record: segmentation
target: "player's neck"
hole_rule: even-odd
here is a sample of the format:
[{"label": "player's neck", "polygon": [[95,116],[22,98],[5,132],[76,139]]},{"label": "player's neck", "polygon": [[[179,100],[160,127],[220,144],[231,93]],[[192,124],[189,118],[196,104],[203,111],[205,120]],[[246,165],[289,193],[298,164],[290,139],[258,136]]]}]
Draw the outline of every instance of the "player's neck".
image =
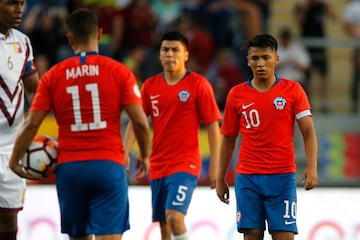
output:
[{"label": "player's neck", "polygon": [[99,52],[99,49],[97,44],[93,44],[89,43],[90,44],[84,44],[72,45],[74,54],[77,54],[83,52]]},{"label": "player's neck", "polygon": [[9,29],[5,30],[6,29],[0,29],[0,33],[2,34],[5,39],[7,39],[8,38],[10,33],[9,32],[10,30]]},{"label": "player's neck", "polygon": [[276,79],[275,75],[274,77],[268,78],[267,79],[253,78],[251,82],[252,87],[256,89],[256,90],[260,92],[264,92],[270,89],[274,84],[276,80]]},{"label": "player's neck", "polygon": [[180,81],[186,74],[186,68],[185,71],[173,72],[165,71],[164,75],[165,81],[166,81],[168,85],[174,85]]}]

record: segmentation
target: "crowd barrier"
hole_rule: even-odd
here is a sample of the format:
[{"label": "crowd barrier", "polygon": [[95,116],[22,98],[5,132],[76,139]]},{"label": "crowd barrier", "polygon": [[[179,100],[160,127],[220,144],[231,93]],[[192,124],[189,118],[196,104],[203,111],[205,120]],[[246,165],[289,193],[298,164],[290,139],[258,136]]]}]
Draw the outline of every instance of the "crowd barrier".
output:
[{"label": "crowd barrier", "polygon": [[[360,201],[360,189],[354,188],[318,188],[307,192],[299,187],[298,193],[297,218],[299,233],[294,239],[301,240],[360,240],[360,209],[358,205]],[[187,227],[189,231],[190,239],[203,240],[229,240],[242,239],[242,235],[237,233],[235,221],[236,217],[234,189],[230,187],[230,204],[226,205],[218,200],[215,191],[205,187],[199,187],[195,190],[186,220]],[[60,221],[56,190],[54,185],[29,185],[25,197],[25,205],[19,216],[19,225],[18,240],[37,240],[41,239],[52,240],[68,240],[67,236],[60,234]],[[148,186],[130,186],[129,190],[130,208],[130,219],[131,229],[124,234],[123,240],[160,240],[159,225],[151,222],[151,194]],[[265,240],[271,240],[270,236],[266,234]]]}]

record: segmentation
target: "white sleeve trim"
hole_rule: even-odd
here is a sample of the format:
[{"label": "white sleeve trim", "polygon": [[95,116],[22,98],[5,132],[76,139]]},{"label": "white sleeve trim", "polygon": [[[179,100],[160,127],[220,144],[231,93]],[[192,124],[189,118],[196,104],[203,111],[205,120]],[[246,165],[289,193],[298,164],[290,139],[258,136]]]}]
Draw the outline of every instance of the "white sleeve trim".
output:
[{"label": "white sleeve trim", "polygon": [[296,115],[296,120],[298,120],[304,117],[308,116],[312,116],[312,114],[310,110],[305,110],[297,114]]}]

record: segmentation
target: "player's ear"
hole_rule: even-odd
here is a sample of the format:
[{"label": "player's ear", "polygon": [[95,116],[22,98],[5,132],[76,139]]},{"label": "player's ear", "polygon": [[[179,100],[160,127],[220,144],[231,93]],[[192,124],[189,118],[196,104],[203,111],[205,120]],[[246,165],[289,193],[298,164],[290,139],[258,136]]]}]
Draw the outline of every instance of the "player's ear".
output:
[{"label": "player's ear", "polygon": [[185,62],[188,61],[189,57],[189,52],[186,48],[185,53],[185,57],[184,58]]},{"label": "player's ear", "polygon": [[97,38],[98,41],[101,39],[103,30],[104,29],[100,28],[98,29]]},{"label": "player's ear", "polygon": [[66,37],[70,46],[73,46],[75,42],[74,39],[73,35],[72,34],[68,32],[67,34],[66,32]]}]

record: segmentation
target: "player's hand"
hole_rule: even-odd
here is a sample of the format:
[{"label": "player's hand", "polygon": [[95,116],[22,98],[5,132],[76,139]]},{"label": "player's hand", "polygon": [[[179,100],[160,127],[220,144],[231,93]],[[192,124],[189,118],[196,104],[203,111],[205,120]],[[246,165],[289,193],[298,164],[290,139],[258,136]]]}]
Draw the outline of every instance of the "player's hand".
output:
[{"label": "player's hand", "polygon": [[318,184],[318,177],[317,170],[316,168],[312,168],[309,167],[305,168],[303,176],[302,181],[304,185],[304,189],[307,190],[309,190],[315,188]]},{"label": "player's hand", "polygon": [[130,169],[131,165],[131,160],[130,156],[128,152],[125,152],[124,154],[125,162],[125,166],[127,174],[129,174]]},{"label": "player's hand", "polygon": [[216,184],[216,189],[217,195],[221,201],[227,204],[229,204],[229,191],[228,184],[224,181],[217,181]]},{"label": "player's hand", "polygon": [[211,188],[211,189],[215,189],[216,187],[216,168],[211,166],[211,164],[208,171],[208,178],[209,184]]},{"label": "player's hand", "polygon": [[9,168],[17,175],[22,178],[24,178],[32,180],[39,180],[39,178],[37,177],[35,177],[25,171],[23,167],[18,163],[11,161],[9,163]]},{"label": "player's hand", "polygon": [[139,179],[139,178],[143,178],[148,174],[149,170],[149,159],[150,158],[146,157],[145,158],[140,155],[139,155],[136,161],[136,168],[140,168],[139,169],[136,174],[136,178]]}]

